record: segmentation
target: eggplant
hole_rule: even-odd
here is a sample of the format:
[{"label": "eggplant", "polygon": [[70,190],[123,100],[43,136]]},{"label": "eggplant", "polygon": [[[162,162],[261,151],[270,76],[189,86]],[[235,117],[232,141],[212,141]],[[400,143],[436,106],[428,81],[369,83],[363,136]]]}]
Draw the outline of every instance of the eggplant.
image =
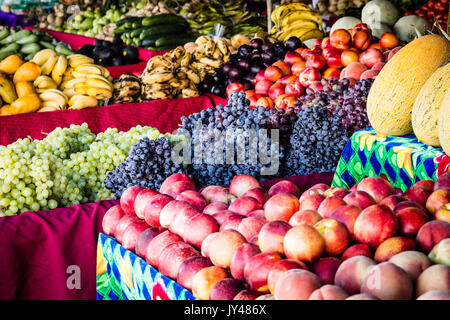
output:
[{"label": "eggplant", "polygon": [[261,53],[257,52],[258,53],[252,53],[251,58],[251,60],[258,58],[261,58]]},{"label": "eggplant", "polygon": [[103,41],[98,39],[94,42],[94,46],[97,47],[102,47],[103,45]]},{"label": "eggplant", "polygon": [[102,48],[99,53],[98,57],[103,60],[108,59],[113,57],[113,53],[111,49],[107,48]]},{"label": "eggplant", "polygon": [[122,57],[115,57],[113,58],[112,59],[112,65],[114,66],[118,66],[123,65]]},{"label": "eggplant", "polygon": [[130,46],[128,46],[123,49],[122,53],[125,58],[127,62],[127,63],[132,64],[137,62],[138,60],[138,52],[137,48]]},{"label": "eggplant", "polygon": [[265,69],[265,67],[261,64],[252,64],[250,68],[250,72],[254,74],[258,73],[260,71]]}]

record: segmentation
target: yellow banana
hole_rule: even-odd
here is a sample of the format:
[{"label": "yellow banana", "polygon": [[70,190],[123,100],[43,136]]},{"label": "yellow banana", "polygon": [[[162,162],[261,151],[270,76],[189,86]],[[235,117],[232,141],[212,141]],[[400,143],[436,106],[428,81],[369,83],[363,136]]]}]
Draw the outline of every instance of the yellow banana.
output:
[{"label": "yellow banana", "polygon": [[105,79],[106,80],[104,80],[100,78],[90,78],[88,77],[85,82],[86,82],[87,85],[90,86],[98,88],[102,88],[107,90],[112,91],[114,90],[113,85]]},{"label": "yellow banana", "polygon": [[301,41],[305,41],[311,39],[318,39],[323,38],[323,33],[319,30],[315,29],[317,30],[311,30],[303,34],[300,38]]},{"label": "yellow banana", "polygon": [[71,79],[63,81],[60,85],[59,88],[64,91],[66,89],[73,89],[75,84],[84,81],[84,79],[76,78],[71,78]]},{"label": "yellow banana", "polygon": [[63,76],[67,68],[68,62],[66,57],[62,55],[60,56],[59,56],[57,61],[52,71],[52,78],[58,86],[62,81],[63,77]]},{"label": "yellow banana", "polygon": [[89,107],[94,107],[98,105],[98,101],[95,97],[77,94],[73,96],[69,99],[69,103],[70,109],[78,110],[79,109],[83,109]]},{"label": "yellow banana", "polygon": [[41,67],[41,74],[46,75],[50,75],[58,59],[58,57],[55,53],[55,55],[50,56],[47,60]]},{"label": "yellow banana", "polygon": [[95,74],[102,75],[103,72],[101,68],[97,65],[89,63],[84,63],[86,64],[82,64],[74,68],[74,72],[80,73],[91,74]]},{"label": "yellow banana", "polygon": [[88,96],[94,97],[98,100],[106,100],[111,98],[112,96],[112,91],[107,89],[95,87],[89,87],[86,92]]},{"label": "yellow banana", "polygon": [[39,97],[43,102],[47,102],[50,101],[58,103],[61,107],[63,107],[68,103],[68,99],[66,95],[62,92],[60,90],[54,89],[49,89],[39,95]]},{"label": "yellow banana", "polygon": [[316,13],[309,11],[295,11],[286,16],[280,23],[281,28],[290,27],[294,24],[301,21],[311,21],[317,23],[318,25],[322,25],[322,18]]},{"label": "yellow banana", "polygon": [[64,89],[63,92],[66,97],[70,99],[73,96],[77,94],[74,88],[72,87]]},{"label": "yellow banana", "polygon": [[77,83],[74,86],[74,88],[77,94],[83,95],[87,95],[87,90],[91,87],[87,85],[85,81]]},{"label": "yellow banana", "polygon": [[51,49],[43,49],[36,53],[31,61],[40,66],[41,66],[48,60],[50,56],[55,56],[57,55],[55,51]]},{"label": "yellow banana", "polygon": [[51,78],[49,76],[41,75],[33,82],[33,85],[38,89],[56,89],[57,87],[57,85],[55,81]]},{"label": "yellow banana", "polygon": [[91,58],[84,55],[78,54],[68,55],[67,57],[69,65],[73,68],[75,68],[83,64],[89,63],[92,64],[94,63],[94,60]]}]

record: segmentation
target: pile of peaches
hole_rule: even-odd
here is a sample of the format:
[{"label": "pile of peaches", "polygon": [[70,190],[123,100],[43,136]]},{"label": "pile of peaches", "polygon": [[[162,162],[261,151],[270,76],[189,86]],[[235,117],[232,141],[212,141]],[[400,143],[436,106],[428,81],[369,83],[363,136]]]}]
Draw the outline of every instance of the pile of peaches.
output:
[{"label": "pile of peaches", "polygon": [[[245,91],[251,106],[260,106],[282,108],[295,107],[295,102],[301,95],[305,94],[305,89],[310,88],[315,91],[323,89],[322,79],[338,79],[348,78],[356,81],[368,78],[375,78],[385,64],[397,51],[401,49],[400,42],[396,35],[392,33],[384,33],[379,40],[373,37],[371,31],[366,24],[358,24],[352,29],[347,30],[343,29],[336,30],[328,37],[316,40],[315,45],[310,48],[301,48],[287,52],[283,61],[277,61],[267,68],[258,72],[253,80],[256,89]],[[227,88],[228,97],[232,92],[245,90],[244,85],[237,83],[231,83]]]},{"label": "pile of peaches", "polygon": [[320,183],[303,192],[297,185],[288,180],[281,180],[267,190],[253,177],[246,175],[236,175],[228,187],[208,186],[198,190],[192,180],[184,174],[175,174],[166,179],[158,192],[140,187],[130,187],[121,195],[120,204],[109,209],[103,220],[104,233],[115,238],[127,249],[133,251],[166,276],[171,278],[203,300],[308,299],[313,300],[450,299],[450,172],[439,177],[436,182],[429,180],[420,181],[404,192],[395,188],[386,179],[368,176],[349,190]]}]

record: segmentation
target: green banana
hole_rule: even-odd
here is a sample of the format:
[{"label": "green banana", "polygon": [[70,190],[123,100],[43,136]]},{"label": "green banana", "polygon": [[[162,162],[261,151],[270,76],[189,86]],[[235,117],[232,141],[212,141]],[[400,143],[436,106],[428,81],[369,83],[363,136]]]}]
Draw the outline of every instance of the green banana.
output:
[{"label": "green banana", "polygon": [[23,45],[32,43],[36,43],[38,40],[38,36],[34,34],[32,34],[30,35],[22,38],[16,41],[17,44]]}]

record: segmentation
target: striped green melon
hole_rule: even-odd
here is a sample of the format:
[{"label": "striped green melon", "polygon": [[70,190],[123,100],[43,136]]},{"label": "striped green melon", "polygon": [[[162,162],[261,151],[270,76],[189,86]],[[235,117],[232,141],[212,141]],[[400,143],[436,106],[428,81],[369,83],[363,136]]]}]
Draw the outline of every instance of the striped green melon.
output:
[{"label": "striped green melon", "polygon": [[409,43],[395,54],[386,64],[377,76],[369,92],[367,104],[367,111],[369,120],[374,129],[379,133],[387,135],[400,136],[412,133],[411,113],[415,101],[421,88],[437,68],[450,59],[450,42],[442,36],[436,35],[425,35]]},{"label": "striped green melon", "polygon": [[419,141],[432,146],[439,147],[440,145],[438,133],[438,113],[447,91],[450,91],[450,64],[448,61],[445,65],[439,68],[433,73],[420,90],[412,110],[412,126],[415,134]]}]

